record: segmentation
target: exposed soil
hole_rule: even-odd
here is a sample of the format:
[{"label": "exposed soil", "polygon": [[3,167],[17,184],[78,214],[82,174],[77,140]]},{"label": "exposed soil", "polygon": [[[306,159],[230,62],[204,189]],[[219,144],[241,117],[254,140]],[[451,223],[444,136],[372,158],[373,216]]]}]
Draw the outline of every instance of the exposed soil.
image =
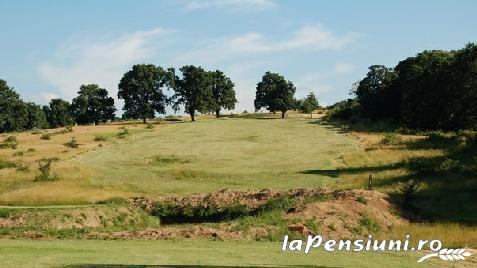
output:
[{"label": "exposed soil", "polygon": [[351,239],[361,237],[368,234],[369,231],[361,221],[366,218],[370,219],[369,223],[374,223],[376,228],[383,231],[387,231],[393,226],[406,223],[406,221],[392,213],[395,209],[394,205],[389,202],[389,198],[386,194],[376,191],[354,190],[340,192],[333,200],[318,202],[307,204],[299,211],[287,214],[284,218],[294,219],[298,219],[304,222],[308,220],[314,220],[320,227],[320,234],[329,239],[340,239],[347,238]]},{"label": "exposed soil", "polygon": [[[388,196],[382,192],[361,190],[333,191],[321,188],[310,188],[308,189],[295,189],[287,191],[271,190],[245,191],[226,189],[214,193],[181,197],[177,196],[164,197],[155,199],[145,198],[135,198],[130,200],[130,206],[78,208],[62,210],[28,211],[21,212],[0,218],[0,227],[7,228],[30,227],[18,236],[36,239],[50,238],[47,229],[90,229],[81,236],[86,239],[163,239],[186,238],[208,238],[220,240],[237,240],[242,239],[253,240],[269,237],[272,233],[277,231],[285,233],[287,228],[279,230],[277,226],[259,224],[250,226],[246,228],[237,228],[237,222],[225,222],[213,224],[185,224],[165,225],[147,229],[142,229],[140,222],[144,220],[144,213],[140,209],[151,212],[156,203],[171,203],[178,206],[199,207],[205,207],[212,206],[218,208],[241,204],[253,209],[257,209],[271,198],[286,196],[295,199],[295,205],[287,211],[282,211],[282,218],[288,222],[288,233],[319,234],[328,239],[351,239],[366,236],[369,232],[386,231],[393,226],[407,222],[392,213],[395,209]],[[129,225],[129,230],[120,231],[116,227]]]}]

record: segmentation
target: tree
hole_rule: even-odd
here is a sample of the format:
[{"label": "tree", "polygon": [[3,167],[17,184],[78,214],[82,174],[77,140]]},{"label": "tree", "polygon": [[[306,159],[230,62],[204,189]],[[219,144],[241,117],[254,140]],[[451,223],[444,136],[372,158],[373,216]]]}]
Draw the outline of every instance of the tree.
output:
[{"label": "tree", "polygon": [[27,114],[27,118],[26,129],[32,129],[36,128],[41,129],[48,128],[49,126],[45,113],[41,106],[31,102],[27,103],[25,103]]},{"label": "tree", "polygon": [[91,84],[87,85],[82,85],[78,93],[78,97],[74,98],[72,102],[72,111],[74,116],[77,123],[82,124],[89,124],[93,123],[97,125],[100,122],[106,122],[109,120],[114,120],[114,113],[116,110],[114,106],[114,99],[108,96],[108,93],[106,89],[102,88],[95,84]]},{"label": "tree", "polygon": [[184,105],[185,112],[186,112],[191,116],[191,120],[195,121],[195,112],[206,113],[212,110],[216,109],[216,103],[214,101],[212,89],[212,79],[211,74],[202,68],[191,65],[187,65],[180,68],[182,75],[182,79],[176,76],[175,81],[175,88],[174,86],[175,93],[174,98],[175,102],[173,107],[177,111],[181,105]]},{"label": "tree", "polygon": [[313,111],[317,109],[319,106],[319,105],[318,101],[315,96],[314,93],[310,92],[307,96],[307,97],[300,101],[300,107],[299,105],[300,110],[304,113],[310,113],[311,118],[313,118],[312,115]]},{"label": "tree", "polygon": [[254,105],[256,110],[263,108],[267,108],[270,112],[281,111],[282,115],[282,118],[284,118],[286,111],[293,109],[295,107],[296,103],[294,96],[296,89],[292,83],[292,82],[285,80],[284,77],[276,73],[266,72],[264,76],[262,77],[262,81],[257,84],[256,93],[256,97],[254,101]]},{"label": "tree", "polygon": [[225,109],[230,110],[234,109],[237,102],[235,95],[234,87],[234,83],[222,72],[218,70],[210,73],[212,80],[212,93],[214,101],[213,108],[216,114],[216,117],[219,118],[221,108]]},{"label": "tree", "polygon": [[163,89],[169,88],[173,86],[174,70],[172,69],[164,70],[163,68],[150,64],[139,64],[133,66],[131,70],[125,73],[119,84],[118,98],[123,99],[125,103],[123,109],[128,118],[142,119],[145,124],[148,118],[154,118],[156,113],[165,114],[165,110],[168,99],[166,95],[164,94]]},{"label": "tree", "polygon": [[360,81],[353,93],[356,94],[357,99],[362,109],[363,115],[366,117],[375,119],[390,118],[399,118],[400,101],[400,97],[392,86],[393,81],[397,75],[392,68],[388,68],[382,65],[371,65],[366,77]]},{"label": "tree", "polygon": [[71,111],[71,107],[70,103],[62,99],[58,98],[56,99],[52,99],[47,107],[43,107],[43,109],[46,113],[47,119],[50,126],[52,128],[62,127],[74,124],[74,120]]},{"label": "tree", "polygon": [[5,132],[23,130],[26,126],[27,116],[27,112],[26,107],[24,103],[20,98],[18,94],[14,90],[14,89],[9,87],[6,81],[0,79],[0,132]]}]

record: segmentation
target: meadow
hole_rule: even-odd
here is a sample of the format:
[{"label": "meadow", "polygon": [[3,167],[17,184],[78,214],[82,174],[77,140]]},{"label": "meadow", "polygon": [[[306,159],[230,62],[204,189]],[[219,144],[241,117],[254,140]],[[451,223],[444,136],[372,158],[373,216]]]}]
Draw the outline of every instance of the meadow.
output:
[{"label": "meadow", "polygon": [[[2,263],[8,266],[28,265],[33,267],[75,265],[79,267],[99,267],[110,264],[151,265],[199,264],[204,266],[237,265],[326,266],[381,267],[385,265],[413,267],[417,258],[414,254],[361,254],[341,253],[337,255],[318,251],[308,256],[281,252],[276,245],[289,225],[299,221],[282,217],[291,208],[286,206],[258,215],[245,215],[219,223],[203,221],[197,224],[167,224],[137,208],[130,208],[125,199],[141,196],[156,198],[173,195],[184,196],[212,192],[228,188],[239,190],[282,189],[321,187],[332,190],[368,189],[371,174],[373,189],[389,194],[391,202],[397,203],[397,209],[385,212],[411,223],[374,229],[375,222],[360,214],[358,236],[370,232],[382,239],[401,239],[408,233],[415,239],[440,239],[449,247],[477,247],[476,206],[472,201],[476,178],[467,159],[473,159],[466,150],[455,151],[448,148],[462,148],[462,138],[456,133],[406,133],[366,130],[335,124],[293,112],[286,120],[271,114],[245,114],[217,119],[202,115],[196,123],[183,120],[155,120],[145,124],[136,121],[118,122],[109,124],[1,134],[0,141],[4,145],[0,150],[0,234],[4,239],[0,240]],[[165,228],[183,230],[193,227],[220,230],[226,226],[230,230],[246,233],[269,228],[271,234],[242,241],[213,241],[206,238],[151,241],[138,240],[104,241],[95,239],[108,239],[122,231],[138,231]],[[419,179],[421,186],[406,199],[401,189],[410,179]],[[46,159],[54,159],[46,180],[38,180],[40,173],[39,164]],[[318,232],[322,231],[315,219],[304,222]],[[326,199],[314,199],[306,202],[327,203]],[[351,200],[367,206],[368,199]],[[431,261],[428,265],[442,265],[442,261]],[[29,239],[55,239],[51,241],[24,240]],[[243,262],[242,256],[247,256],[247,263]],[[264,261],[263,256],[272,256]]]},{"label": "meadow", "polygon": [[[307,170],[318,169],[337,169],[340,165],[339,158],[345,152],[358,150],[359,146],[357,141],[312,123],[313,121],[298,118],[290,120],[233,118],[224,118],[217,120],[203,120],[195,122],[157,123],[151,130],[140,124],[123,125],[85,126],[74,127],[72,133],[56,135],[50,140],[45,141],[30,133],[23,133],[16,135],[19,142],[17,150],[1,150],[5,159],[22,151],[26,151],[22,156],[12,157],[29,163],[31,171],[18,171],[13,168],[1,170],[0,193],[0,202],[4,204],[17,205],[37,205],[93,203],[110,197],[155,196],[177,194],[205,193],[225,188],[248,189],[277,188],[283,189],[329,185],[336,180],[328,175],[305,174]],[[33,182],[36,165],[34,161],[44,156],[49,157],[59,157],[60,161],[53,164],[53,171],[59,179],[52,182]],[[76,149],[70,149],[61,144],[68,141],[74,135],[81,145]],[[126,126],[129,130],[129,134],[121,139],[116,136],[123,131]],[[105,137],[104,141],[94,141],[97,135]],[[28,148],[34,148],[35,152],[27,152]]]}]

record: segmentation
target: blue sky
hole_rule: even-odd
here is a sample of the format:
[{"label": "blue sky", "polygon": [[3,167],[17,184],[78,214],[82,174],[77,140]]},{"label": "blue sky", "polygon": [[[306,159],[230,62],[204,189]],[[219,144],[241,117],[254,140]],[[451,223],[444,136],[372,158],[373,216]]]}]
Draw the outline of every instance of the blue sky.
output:
[{"label": "blue sky", "polygon": [[52,97],[60,97],[71,100],[83,83],[96,83],[106,88],[116,97],[118,80],[135,63],[152,63],[165,67],[178,67],[188,64],[200,65],[210,70],[221,69],[235,82],[239,101],[236,111],[252,110],[256,84],[265,71],[279,72],[297,86],[297,96],[301,97],[313,90],[323,105],[347,98],[351,84],[365,76],[368,65],[377,64],[393,66],[402,59],[426,49],[459,49],[469,42],[477,42],[477,1],[434,1],[345,1],[215,0],[140,1],[112,0],[50,1],[0,0],[0,78],[8,81],[24,99],[44,104]]}]

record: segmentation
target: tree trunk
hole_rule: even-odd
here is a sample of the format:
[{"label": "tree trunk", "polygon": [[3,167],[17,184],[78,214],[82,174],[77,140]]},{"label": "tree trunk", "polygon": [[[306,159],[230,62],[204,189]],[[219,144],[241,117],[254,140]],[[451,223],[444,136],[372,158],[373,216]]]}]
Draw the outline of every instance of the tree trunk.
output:
[{"label": "tree trunk", "polygon": [[216,110],[216,118],[219,118],[220,116],[220,109]]},{"label": "tree trunk", "polygon": [[147,123],[147,119],[145,118],[143,118],[143,123],[146,124]]},{"label": "tree trunk", "polygon": [[311,111],[310,115],[312,119],[313,117],[313,115]]},{"label": "tree trunk", "polygon": [[194,112],[190,112],[191,120],[191,121],[195,121],[195,113]]},{"label": "tree trunk", "polygon": [[285,111],[282,111],[282,117],[280,118],[284,118],[285,116]]}]

